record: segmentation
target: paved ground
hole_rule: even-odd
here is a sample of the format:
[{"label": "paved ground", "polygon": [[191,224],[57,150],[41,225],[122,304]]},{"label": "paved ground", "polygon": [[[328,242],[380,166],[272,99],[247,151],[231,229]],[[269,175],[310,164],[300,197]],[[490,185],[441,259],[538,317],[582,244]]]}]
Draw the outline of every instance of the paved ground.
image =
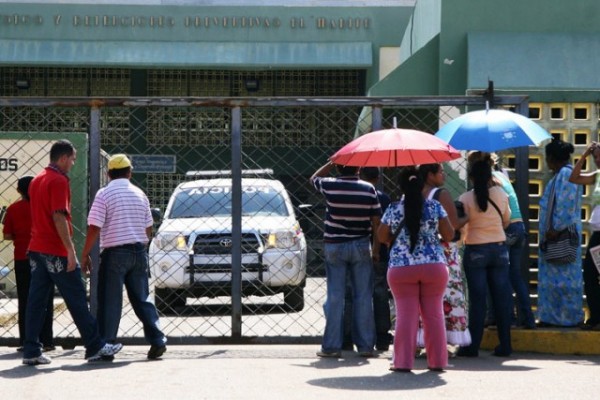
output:
[{"label": "paved ground", "polygon": [[204,346],[170,346],[162,361],[149,361],[144,358],[148,347],[126,346],[113,363],[86,363],[83,359],[83,348],[77,347],[73,350],[59,350],[49,353],[54,358],[51,365],[32,367],[21,365],[20,353],[15,352],[14,348],[0,347],[0,387],[3,399],[178,399],[286,399],[425,399],[563,399],[597,399],[600,388],[600,356],[594,355],[577,356],[517,353],[511,358],[492,357],[485,352],[477,359],[454,358],[446,373],[427,372],[425,359],[417,359],[415,370],[408,374],[388,372],[390,352],[381,353],[378,358],[363,359],[350,352],[344,352],[345,358],[340,360],[318,359],[314,355],[318,345],[233,345],[223,346],[208,345]]}]

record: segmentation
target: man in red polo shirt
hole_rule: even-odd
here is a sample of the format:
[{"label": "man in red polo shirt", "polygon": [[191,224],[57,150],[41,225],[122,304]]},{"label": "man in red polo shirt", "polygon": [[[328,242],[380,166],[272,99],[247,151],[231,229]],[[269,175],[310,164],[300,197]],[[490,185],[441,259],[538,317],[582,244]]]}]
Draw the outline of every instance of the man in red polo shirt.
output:
[{"label": "man in red polo shirt", "polygon": [[85,358],[89,361],[99,360],[104,356],[112,356],[122,349],[121,343],[113,344],[105,343],[100,337],[96,320],[90,313],[87,302],[86,291],[81,278],[81,271],[76,255],[72,235],[73,231],[71,223],[71,197],[68,174],[76,159],[76,150],[71,142],[64,140],[59,140],[52,145],[50,152],[50,164],[34,178],[30,185],[29,191],[32,216],[32,236],[29,245],[29,253],[31,269],[31,278],[29,298],[26,316],[26,333],[23,363],[28,365],[49,364],[52,360],[41,352],[42,348],[39,338],[43,323],[46,307],[46,301],[54,283],[60,292],[83,339],[86,350]]}]

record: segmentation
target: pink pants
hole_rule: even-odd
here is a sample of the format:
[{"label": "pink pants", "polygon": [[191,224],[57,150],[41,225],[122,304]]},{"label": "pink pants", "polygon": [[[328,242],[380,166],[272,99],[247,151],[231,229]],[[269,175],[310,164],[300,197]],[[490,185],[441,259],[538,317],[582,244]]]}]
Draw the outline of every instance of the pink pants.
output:
[{"label": "pink pants", "polygon": [[417,344],[416,340],[420,312],[423,322],[428,368],[446,368],[448,361],[445,324],[443,309],[443,296],[448,280],[448,273],[447,266],[442,263],[395,267],[388,268],[387,279],[395,301],[396,315],[393,362],[394,368],[413,369]]}]

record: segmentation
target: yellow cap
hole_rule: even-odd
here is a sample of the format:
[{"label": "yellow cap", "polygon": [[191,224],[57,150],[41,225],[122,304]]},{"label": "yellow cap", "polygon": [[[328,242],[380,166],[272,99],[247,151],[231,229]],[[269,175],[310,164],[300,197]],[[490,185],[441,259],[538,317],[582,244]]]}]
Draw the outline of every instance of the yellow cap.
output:
[{"label": "yellow cap", "polygon": [[111,156],[108,162],[108,170],[121,169],[129,167],[131,167],[131,162],[128,157],[124,154],[116,154],[112,156]]}]

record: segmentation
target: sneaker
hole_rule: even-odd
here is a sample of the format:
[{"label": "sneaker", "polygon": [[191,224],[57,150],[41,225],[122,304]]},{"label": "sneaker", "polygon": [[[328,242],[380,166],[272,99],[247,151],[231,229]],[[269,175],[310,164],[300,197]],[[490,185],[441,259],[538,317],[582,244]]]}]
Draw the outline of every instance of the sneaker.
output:
[{"label": "sneaker", "polygon": [[26,365],[32,365],[30,366],[49,364],[51,363],[51,358],[42,354],[38,356],[31,358],[23,358],[22,363]]},{"label": "sneaker", "polygon": [[43,352],[47,352],[56,350],[56,347],[53,345],[47,345],[49,346],[44,346],[42,349]]},{"label": "sneaker", "polygon": [[340,351],[333,351],[329,352],[321,350],[316,353],[317,356],[323,358],[340,358],[342,355]]},{"label": "sneaker", "polygon": [[113,356],[119,352],[122,348],[123,347],[121,343],[112,344],[106,343],[97,353],[92,356],[86,358],[90,362],[101,360],[106,356]]},{"label": "sneaker", "polygon": [[359,356],[365,358],[373,358],[375,356],[373,352],[374,351],[361,351],[360,353],[359,351]]},{"label": "sneaker", "polygon": [[151,346],[147,354],[147,358],[151,360],[155,360],[160,358],[166,351],[166,346],[164,345],[151,345]]}]

